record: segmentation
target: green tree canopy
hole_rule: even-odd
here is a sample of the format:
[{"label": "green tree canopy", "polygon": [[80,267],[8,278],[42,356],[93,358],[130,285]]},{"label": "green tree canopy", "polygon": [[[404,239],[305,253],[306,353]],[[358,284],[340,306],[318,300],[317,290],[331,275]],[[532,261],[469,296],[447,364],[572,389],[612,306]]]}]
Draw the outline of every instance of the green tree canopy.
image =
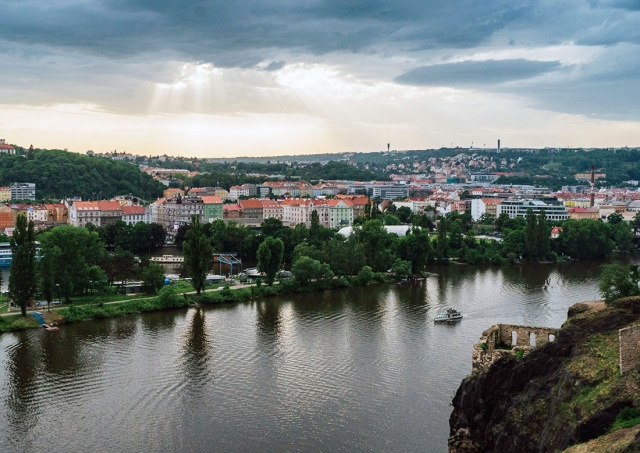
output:
[{"label": "green tree canopy", "polygon": [[191,228],[187,231],[183,244],[184,258],[184,265],[192,279],[192,283],[198,295],[199,295],[204,288],[206,276],[207,272],[211,269],[213,254],[214,250],[209,239],[204,232],[198,216],[194,215],[192,218]]},{"label": "green tree canopy", "polygon": [[272,285],[278,272],[281,268],[284,254],[284,242],[280,239],[267,236],[258,248],[257,254],[258,262],[258,268],[260,272],[264,272],[266,276],[266,282],[270,285]]},{"label": "green tree canopy", "polygon": [[603,265],[599,285],[600,291],[607,303],[622,297],[632,296],[640,294],[640,273],[638,265],[625,265],[618,263]]},{"label": "green tree canopy", "polygon": [[18,215],[16,219],[16,227],[11,242],[12,257],[11,272],[9,278],[9,294],[14,303],[21,307],[22,316],[26,316],[26,311],[27,305],[35,293],[37,285],[36,280],[36,246],[33,220],[28,222],[25,215]]}]

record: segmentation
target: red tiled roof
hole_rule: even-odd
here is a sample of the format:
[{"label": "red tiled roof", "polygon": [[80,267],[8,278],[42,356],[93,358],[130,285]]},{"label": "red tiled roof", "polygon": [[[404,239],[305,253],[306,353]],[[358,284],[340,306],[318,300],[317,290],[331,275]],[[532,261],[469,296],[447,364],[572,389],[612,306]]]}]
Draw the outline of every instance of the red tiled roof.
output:
[{"label": "red tiled roof", "polygon": [[222,204],[223,202],[221,198],[217,196],[202,196],[199,198],[201,198],[204,204]]},{"label": "red tiled roof", "polygon": [[122,209],[122,208],[119,202],[115,201],[98,201],[97,203],[99,210],[104,211],[118,211]]},{"label": "red tiled roof", "polygon": [[256,199],[247,199],[243,200],[241,200],[237,203],[243,208],[241,209],[260,209],[264,208],[260,200]]},{"label": "red tiled roof", "polygon": [[263,199],[259,200],[261,201],[263,209],[267,209],[265,208],[272,209],[279,208],[280,204],[274,200],[270,199]]},{"label": "red tiled roof", "polygon": [[124,206],[120,209],[122,209],[122,214],[125,215],[138,215],[145,214],[145,208],[142,206]]}]

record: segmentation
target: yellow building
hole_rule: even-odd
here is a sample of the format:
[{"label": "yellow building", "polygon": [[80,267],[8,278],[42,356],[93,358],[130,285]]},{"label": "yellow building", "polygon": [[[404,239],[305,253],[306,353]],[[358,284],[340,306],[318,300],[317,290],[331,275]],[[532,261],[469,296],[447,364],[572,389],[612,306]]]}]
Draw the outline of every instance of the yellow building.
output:
[{"label": "yellow building", "polygon": [[2,202],[9,201],[11,198],[10,186],[0,186],[0,202]]}]

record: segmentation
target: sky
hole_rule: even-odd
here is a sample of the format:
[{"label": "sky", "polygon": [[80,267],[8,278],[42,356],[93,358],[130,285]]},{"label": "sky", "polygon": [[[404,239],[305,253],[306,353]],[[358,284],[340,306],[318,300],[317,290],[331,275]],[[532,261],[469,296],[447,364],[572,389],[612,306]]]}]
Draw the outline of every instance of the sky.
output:
[{"label": "sky", "polygon": [[0,0],[0,138],[21,146],[102,152],[116,151],[147,155],[169,154],[190,157],[229,157],[377,151],[391,149],[423,149],[453,146],[495,147],[499,138],[503,147],[607,147],[640,146],[640,0],[538,0],[478,0],[225,0]]}]

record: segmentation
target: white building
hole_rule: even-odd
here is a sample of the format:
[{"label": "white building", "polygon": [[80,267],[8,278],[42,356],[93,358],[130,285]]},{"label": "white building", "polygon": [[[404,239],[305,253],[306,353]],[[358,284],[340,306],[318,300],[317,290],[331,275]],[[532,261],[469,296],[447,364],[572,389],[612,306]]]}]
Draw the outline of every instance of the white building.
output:
[{"label": "white building", "polygon": [[11,199],[14,200],[36,200],[36,187],[35,183],[13,183],[10,185]]}]

